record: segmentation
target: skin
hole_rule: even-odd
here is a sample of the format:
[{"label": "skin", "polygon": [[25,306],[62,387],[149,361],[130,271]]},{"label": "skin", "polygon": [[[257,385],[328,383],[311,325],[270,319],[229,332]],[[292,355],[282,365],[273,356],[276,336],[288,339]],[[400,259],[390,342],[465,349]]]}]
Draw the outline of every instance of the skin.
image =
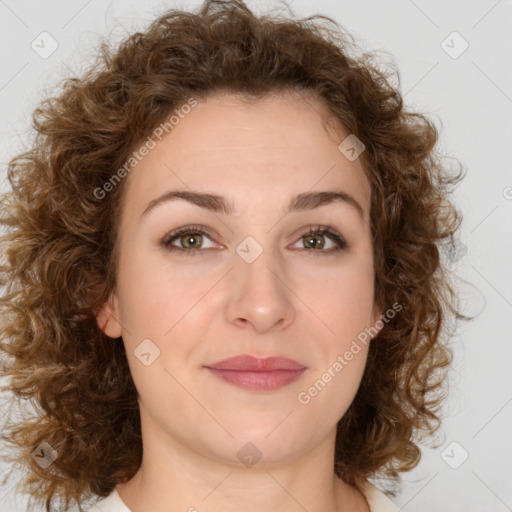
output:
[{"label": "skin", "polygon": [[[120,252],[117,287],[97,317],[98,324],[110,338],[122,337],[139,399],[142,428],[143,462],[135,477],[116,488],[131,512],[212,511],[370,511],[362,494],[336,477],[333,466],[336,425],[354,399],[364,370],[369,343],[307,404],[298,402],[298,393],[308,389],[351,345],[361,331],[374,325],[381,312],[374,304],[372,240],[369,222],[370,187],[359,158],[350,162],[337,147],[349,133],[324,129],[322,118],[327,112],[320,100],[289,92],[248,104],[225,92],[201,101],[128,175],[118,240]],[[299,379],[275,391],[259,392],[240,389],[216,377],[203,366],[242,353],[259,357],[282,356],[294,359],[308,368]],[[234,203],[234,214],[214,213],[182,200],[164,202],[141,218],[148,203],[165,192],[180,189],[221,194]],[[363,217],[348,203],[336,202],[310,210],[285,214],[289,199],[303,192],[341,189],[352,195],[363,208]],[[160,243],[171,230],[192,224],[203,225],[213,233],[191,244],[202,252],[192,256],[184,254],[187,236],[176,237],[172,244],[184,252],[171,252]],[[341,233],[350,247],[333,253],[336,243],[326,236],[316,236],[325,248],[308,248],[306,232],[312,224],[330,225]],[[235,249],[249,235],[264,249],[255,262],[247,263]],[[147,338],[161,351],[159,356],[146,367],[133,352]],[[261,452],[261,459],[251,467],[243,465],[236,453],[249,441]]]}]

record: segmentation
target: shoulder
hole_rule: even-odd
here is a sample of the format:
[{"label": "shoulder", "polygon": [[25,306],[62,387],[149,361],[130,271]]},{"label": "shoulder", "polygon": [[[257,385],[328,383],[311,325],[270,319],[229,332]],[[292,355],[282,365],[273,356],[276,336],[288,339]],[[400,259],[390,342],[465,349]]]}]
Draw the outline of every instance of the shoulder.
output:
[{"label": "shoulder", "polygon": [[365,497],[368,503],[371,512],[399,512],[399,509],[395,503],[391,500],[382,492],[369,482],[368,481],[360,484],[361,490]]}]

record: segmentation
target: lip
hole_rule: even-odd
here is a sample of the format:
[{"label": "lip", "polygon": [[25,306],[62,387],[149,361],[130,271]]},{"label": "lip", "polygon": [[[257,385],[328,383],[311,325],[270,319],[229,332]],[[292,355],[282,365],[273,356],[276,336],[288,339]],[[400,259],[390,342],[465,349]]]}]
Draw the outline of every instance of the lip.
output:
[{"label": "lip", "polygon": [[296,361],[286,358],[280,357],[258,358],[248,355],[242,355],[226,359],[207,366],[205,367],[218,377],[229,383],[242,388],[255,391],[273,391],[279,389],[292,382],[298,379],[307,368]]},{"label": "lip", "polygon": [[249,355],[239,355],[206,366],[211,369],[226,370],[248,371],[251,372],[267,372],[279,370],[300,370],[305,369],[305,366],[293,360],[282,357],[277,357],[259,358]]}]

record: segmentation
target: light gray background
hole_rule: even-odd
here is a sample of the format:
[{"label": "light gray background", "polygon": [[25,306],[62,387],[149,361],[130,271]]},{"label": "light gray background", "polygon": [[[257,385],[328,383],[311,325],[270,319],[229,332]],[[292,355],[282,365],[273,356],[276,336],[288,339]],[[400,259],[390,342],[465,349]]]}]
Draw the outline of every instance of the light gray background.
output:
[{"label": "light gray background", "polygon": [[[481,313],[474,322],[461,324],[454,340],[456,347],[455,360],[450,382],[450,399],[445,403],[444,422],[439,438],[440,448],[423,447],[423,459],[416,469],[404,476],[404,492],[393,501],[406,512],[445,511],[481,511],[503,512],[512,510],[512,450],[511,443],[512,403],[512,279],[510,268],[512,257],[512,174],[510,166],[512,99],[512,4],[511,0],[458,1],[396,0],[392,1],[293,0],[292,11],[301,17],[322,12],[334,18],[350,31],[367,50],[389,50],[398,64],[405,101],[416,109],[430,114],[441,131],[441,148],[449,155],[459,159],[467,169],[467,177],[454,195],[465,218],[460,237],[461,251],[455,262],[457,273],[471,283],[460,291],[467,313]],[[1,60],[0,89],[0,181],[5,179],[5,163],[19,151],[29,135],[31,112],[40,100],[54,89],[62,78],[81,73],[97,47],[99,35],[110,35],[116,39],[137,28],[144,28],[152,18],[167,8],[198,6],[201,2],[96,0],[38,1],[0,0],[0,30]],[[12,483],[0,490],[0,509],[4,512],[26,511],[25,497],[13,495]],[[58,49],[47,59],[41,58],[30,46],[45,30],[58,42]],[[452,58],[440,45],[455,30],[470,45],[458,58]],[[247,5],[259,12],[278,3],[251,1]],[[462,41],[451,36],[446,42],[454,53],[461,47]]]}]

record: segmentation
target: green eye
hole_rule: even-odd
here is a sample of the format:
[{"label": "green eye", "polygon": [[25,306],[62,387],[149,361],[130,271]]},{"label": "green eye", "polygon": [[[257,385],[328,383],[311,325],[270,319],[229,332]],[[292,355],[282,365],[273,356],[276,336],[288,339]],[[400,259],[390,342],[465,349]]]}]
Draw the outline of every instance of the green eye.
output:
[{"label": "green eye", "polygon": [[[161,243],[167,250],[192,256],[202,252],[203,253],[214,247],[214,243],[210,234],[206,232],[202,226],[188,226],[178,229],[165,236]],[[335,230],[328,226],[310,226],[307,232],[304,233],[298,238],[303,240],[303,249],[312,252],[317,252],[322,254],[338,252],[348,248],[348,245],[344,238]],[[324,250],[325,242],[322,238],[330,239],[335,245],[335,247]],[[209,247],[202,246],[205,238],[213,244]],[[179,245],[174,244],[177,240]]]}]

